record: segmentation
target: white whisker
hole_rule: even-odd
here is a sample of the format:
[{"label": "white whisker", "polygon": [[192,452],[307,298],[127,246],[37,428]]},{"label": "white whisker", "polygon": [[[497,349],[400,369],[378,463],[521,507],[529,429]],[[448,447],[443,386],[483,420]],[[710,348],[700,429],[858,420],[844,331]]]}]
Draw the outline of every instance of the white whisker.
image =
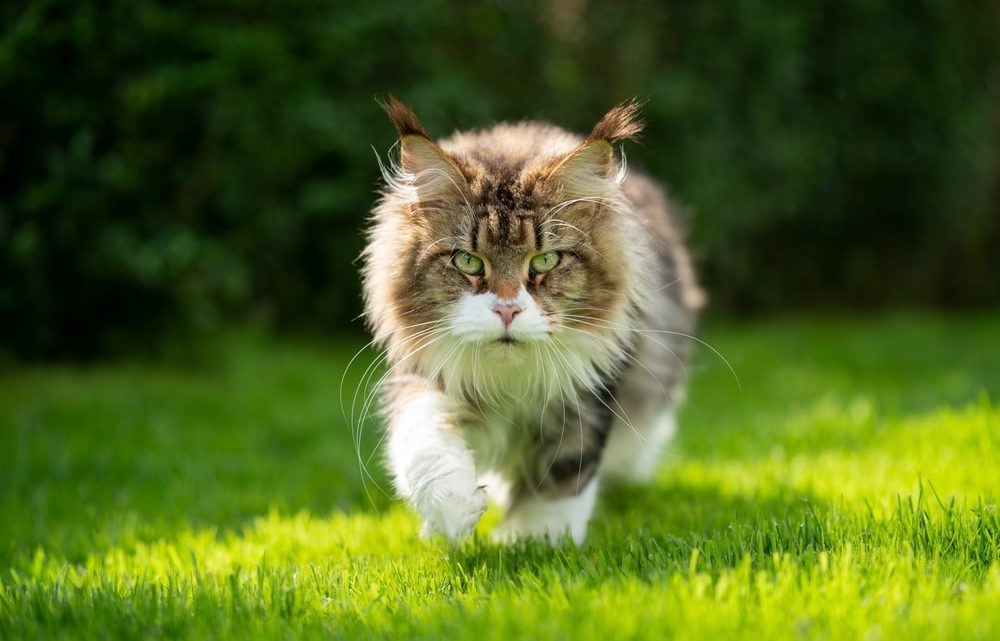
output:
[{"label": "white whisker", "polygon": [[[713,346],[702,339],[687,333],[670,330],[651,329],[637,328],[611,323],[595,317],[583,316],[578,316],[577,318],[595,322],[604,323],[605,328],[633,332],[645,335],[654,334],[661,334],[672,335],[695,341],[708,349],[724,363],[734,378],[739,390],[743,390],[741,382],[733,366],[725,356]],[[573,318],[572,314],[562,314],[567,318]],[[662,343],[657,343],[665,347]]]}]

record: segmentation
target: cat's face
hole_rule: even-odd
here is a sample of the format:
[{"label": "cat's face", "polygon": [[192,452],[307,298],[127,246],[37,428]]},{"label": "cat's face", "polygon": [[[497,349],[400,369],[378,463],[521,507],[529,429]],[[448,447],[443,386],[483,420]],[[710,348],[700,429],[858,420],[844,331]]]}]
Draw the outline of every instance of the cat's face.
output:
[{"label": "cat's face", "polygon": [[582,202],[564,206],[531,175],[497,177],[486,172],[468,176],[465,200],[450,207],[414,208],[404,254],[411,257],[395,290],[400,312],[417,323],[441,323],[456,341],[479,344],[491,353],[531,348],[531,343],[563,340],[589,318],[591,323],[607,320],[607,313],[616,306],[622,294],[621,242],[613,225],[613,213],[599,203]]},{"label": "cat's face", "polygon": [[629,241],[637,236],[633,222],[616,215],[621,202],[619,167],[608,139],[582,140],[552,128],[524,125],[498,128],[477,134],[461,134],[439,145],[427,137],[409,112],[393,116],[402,135],[399,170],[387,176],[388,188],[378,209],[366,254],[365,283],[369,314],[378,339],[388,344],[396,360],[411,358],[443,371],[473,354],[477,362],[466,369],[488,370],[492,365],[521,363],[543,351],[554,358],[580,358],[580,352],[618,351],[616,325],[625,322],[625,308],[637,282],[631,252],[643,250]]}]

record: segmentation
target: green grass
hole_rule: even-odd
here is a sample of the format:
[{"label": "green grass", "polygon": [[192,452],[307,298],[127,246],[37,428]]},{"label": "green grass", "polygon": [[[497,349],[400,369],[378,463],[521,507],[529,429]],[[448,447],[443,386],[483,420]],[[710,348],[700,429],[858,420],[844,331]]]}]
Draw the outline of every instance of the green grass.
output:
[{"label": "green grass", "polygon": [[[492,639],[556,637],[578,639],[1000,639],[1000,332],[1000,315],[957,318],[900,316],[871,320],[794,320],[709,327],[704,336],[733,363],[743,390],[720,360],[703,348],[688,372],[691,386],[678,441],[654,485],[605,492],[585,548],[495,547],[484,536],[497,515],[488,515],[475,540],[459,547],[419,540],[417,518],[363,479],[339,401],[341,375],[357,344],[271,341],[250,335],[235,336],[199,367],[131,365],[13,369],[0,378],[0,638],[143,638],[270,639],[295,637]],[[365,354],[347,373],[348,400],[371,357]],[[373,452],[379,433],[370,423],[361,442],[365,458]],[[370,467],[379,485],[387,486],[375,457]]]}]

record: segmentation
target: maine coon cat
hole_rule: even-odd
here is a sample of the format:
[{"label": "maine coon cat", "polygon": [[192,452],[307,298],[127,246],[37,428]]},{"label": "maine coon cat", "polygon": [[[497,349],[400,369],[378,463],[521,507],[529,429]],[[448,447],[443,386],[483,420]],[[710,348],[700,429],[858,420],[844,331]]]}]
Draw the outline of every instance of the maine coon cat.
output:
[{"label": "maine coon cat", "polygon": [[385,188],[372,214],[363,269],[366,315],[376,342],[386,350],[389,372],[382,390],[387,434],[387,461],[397,490],[424,519],[424,531],[456,539],[470,534],[486,509],[488,496],[507,512],[494,537],[505,540],[528,536],[583,543],[601,482],[612,479],[639,481],[650,476],[675,428],[674,413],[683,391],[684,365],[701,299],[691,262],[663,191],[649,178],[626,170],[613,145],[641,133],[637,103],[625,103],[610,110],[585,138],[540,122],[523,122],[458,133],[436,143],[408,107],[391,97],[385,107],[400,136],[398,162],[385,172]]}]

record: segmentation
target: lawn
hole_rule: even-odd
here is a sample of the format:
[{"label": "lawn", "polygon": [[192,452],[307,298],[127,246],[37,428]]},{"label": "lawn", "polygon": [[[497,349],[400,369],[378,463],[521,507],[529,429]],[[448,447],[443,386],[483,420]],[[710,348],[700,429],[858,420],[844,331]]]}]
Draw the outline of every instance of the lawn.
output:
[{"label": "lawn", "polygon": [[361,436],[361,456],[373,478],[363,477],[348,421],[354,394],[373,356],[364,352],[341,377],[360,341],[272,340],[249,333],[232,334],[198,365],[115,364],[7,369],[0,383],[0,639],[62,638],[271,639],[297,637],[491,639],[560,637],[570,639],[1000,639],[1000,315],[955,316],[900,315],[873,319],[795,319],[710,325],[702,334],[731,364],[739,381],[717,355],[703,348],[689,369],[690,392],[678,441],[652,486],[605,491],[585,548],[499,547],[486,542],[497,515],[488,514],[476,539],[458,547],[419,539],[417,518],[389,497],[377,456],[378,427],[369,420]]}]

